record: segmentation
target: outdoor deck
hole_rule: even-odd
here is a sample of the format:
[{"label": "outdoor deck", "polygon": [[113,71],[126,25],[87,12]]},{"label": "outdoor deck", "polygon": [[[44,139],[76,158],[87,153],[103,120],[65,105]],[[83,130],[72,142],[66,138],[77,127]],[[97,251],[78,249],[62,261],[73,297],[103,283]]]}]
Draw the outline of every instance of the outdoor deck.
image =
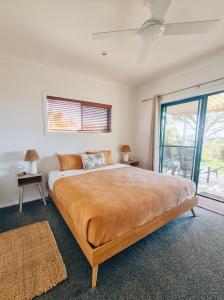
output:
[{"label": "outdoor deck", "polygon": [[208,180],[207,175],[206,173],[200,174],[200,177],[198,186],[198,190],[199,194],[201,194],[205,196],[215,197],[219,200],[224,202],[224,173],[217,172],[217,178],[215,173],[211,173],[209,178],[209,182],[207,182]]}]

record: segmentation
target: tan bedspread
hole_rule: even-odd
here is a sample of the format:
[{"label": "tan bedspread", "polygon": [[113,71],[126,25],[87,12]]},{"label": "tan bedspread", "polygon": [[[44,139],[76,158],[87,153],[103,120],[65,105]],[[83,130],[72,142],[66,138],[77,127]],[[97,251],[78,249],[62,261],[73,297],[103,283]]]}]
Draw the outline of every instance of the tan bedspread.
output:
[{"label": "tan bedspread", "polygon": [[171,176],[132,167],[126,167],[108,170],[105,170],[67,177],[57,180],[54,184],[53,191],[64,210],[69,214],[73,221],[76,229],[83,238],[94,246],[98,246],[105,243],[126,232],[162,214],[168,210],[177,206],[186,200],[194,196],[195,188],[193,183],[189,180],[178,177]]}]

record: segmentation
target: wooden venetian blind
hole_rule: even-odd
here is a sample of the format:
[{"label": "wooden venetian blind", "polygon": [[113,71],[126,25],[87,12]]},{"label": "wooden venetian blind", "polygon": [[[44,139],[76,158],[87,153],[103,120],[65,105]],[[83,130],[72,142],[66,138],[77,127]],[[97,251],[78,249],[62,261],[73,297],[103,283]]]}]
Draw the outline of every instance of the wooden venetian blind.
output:
[{"label": "wooden venetian blind", "polygon": [[98,103],[75,100],[62,98],[51,96],[47,96],[47,105],[48,127],[48,132],[67,132],[71,131],[78,132],[111,132],[111,117],[112,105],[102,104]]}]

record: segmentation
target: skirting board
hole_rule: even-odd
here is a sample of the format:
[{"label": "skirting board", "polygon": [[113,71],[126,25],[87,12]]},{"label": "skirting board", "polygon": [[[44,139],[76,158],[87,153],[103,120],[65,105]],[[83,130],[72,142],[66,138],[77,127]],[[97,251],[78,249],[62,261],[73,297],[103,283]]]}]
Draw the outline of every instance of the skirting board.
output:
[{"label": "skirting board", "polygon": [[[14,202],[16,201],[12,202],[7,202],[2,205],[1,206],[1,201],[0,204],[0,208],[5,208],[18,205],[19,208],[19,193],[18,195],[18,201]],[[40,198],[36,198],[34,199],[27,199],[23,201],[23,205],[25,203],[36,201],[40,201],[38,200],[42,201],[42,199]],[[47,198],[48,200],[49,196],[50,195],[44,195],[46,199]]]}]

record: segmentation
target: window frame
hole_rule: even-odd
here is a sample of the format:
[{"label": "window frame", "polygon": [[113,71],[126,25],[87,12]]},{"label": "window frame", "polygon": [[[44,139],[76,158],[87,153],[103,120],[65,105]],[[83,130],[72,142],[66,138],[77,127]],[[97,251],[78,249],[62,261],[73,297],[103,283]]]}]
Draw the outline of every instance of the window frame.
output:
[{"label": "window frame", "polygon": [[[108,134],[112,133],[112,110],[113,106],[110,104],[101,103],[83,100],[77,99],[72,99],[71,97],[51,96],[55,94],[56,93],[50,93],[42,92],[43,104],[43,111],[44,127],[44,131],[45,135],[65,135],[84,134]],[[50,98],[60,100],[73,101],[78,103],[83,102],[87,105],[98,107],[110,108],[111,110],[111,122],[110,131],[106,132],[88,131],[81,131],[83,130],[77,131],[53,131],[49,131],[48,126],[48,99],[52,99]]]}]

